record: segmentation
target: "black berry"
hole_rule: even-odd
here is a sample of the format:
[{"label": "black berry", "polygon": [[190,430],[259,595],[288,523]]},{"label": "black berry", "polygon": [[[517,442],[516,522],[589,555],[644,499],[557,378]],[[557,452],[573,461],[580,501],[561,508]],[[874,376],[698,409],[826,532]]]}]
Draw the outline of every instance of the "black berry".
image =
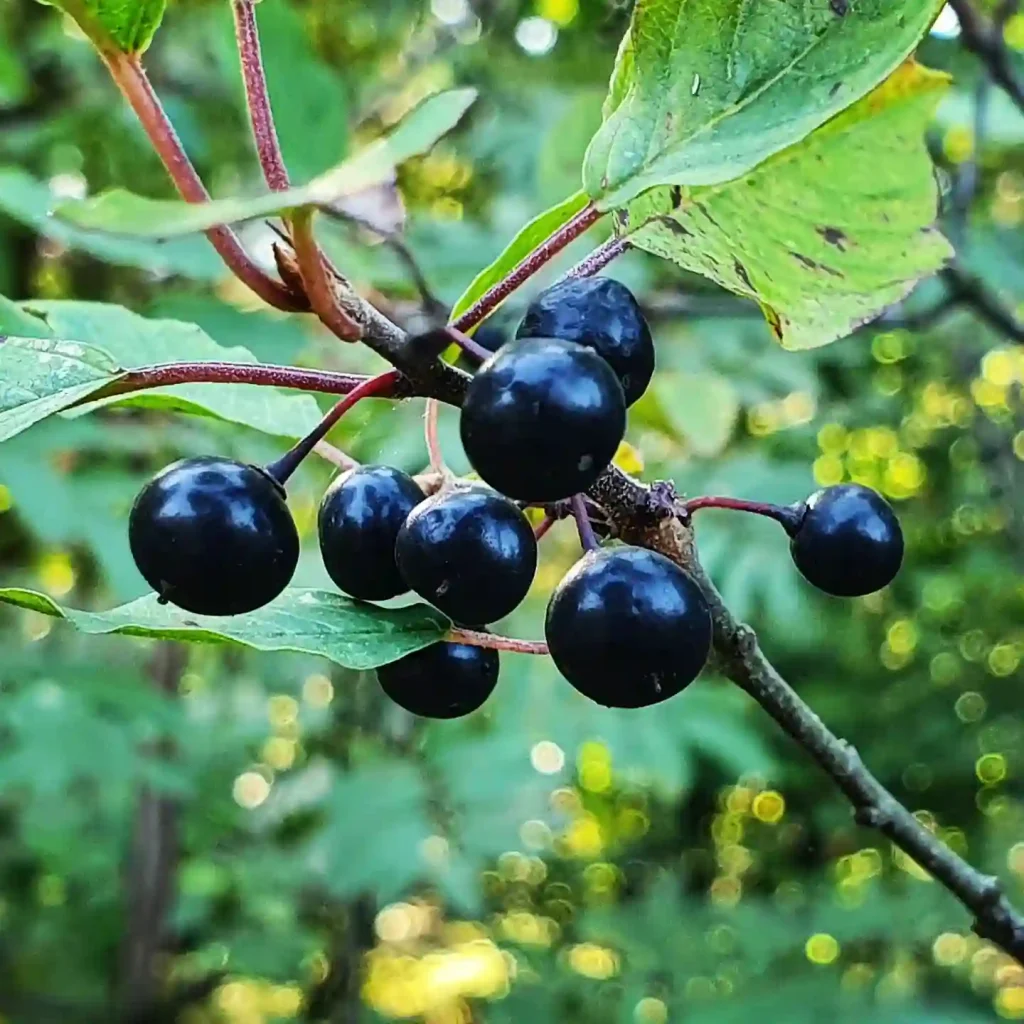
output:
[{"label": "black berry", "polygon": [[453,719],[470,713],[481,707],[495,688],[499,672],[499,656],[497,651],[481,647],[447,642],[439,642],[378,669],[377,674],[380,685],[390,699],[408,711],[422,717],[437,719]]},{"label": "black berry", "polygon": [[539,295],[530,306],[517,331],[517,337],[551,337],[576,342],[594,350],[608,362],[617,375],[624,390],[627,405],[631,405],[641,397],[651,380],[655,366],[655,351],[649,326],[632,292],[618,281],[601,276],[560,282]]},{"label": "black berry", "polygon": [[398,533],[410,513],[424,498],[423,492],[411,477],[397,469],[381,465],[367,465],[348,471],[333,481],[323,497],[318,516],[319,542],[324,565],[331,578],[340,589],[353,597],[368,601],[385,600],[406,592],[409,588],[399,573],[395,558],[395,544]]},{"label": "black berry", "polygon": [[507,496],[523,501],[548,502],[567,498],[590,487],[611,461],[624,434],[626,418],[623,390],[609,364],[593,351],[576,343],[544,338],[511,340],[483,364],[468,388],[462,410],[460,428],[464,449],[474,469],[485,481]]},{"label": "black berry", "polygon": [[136,499],[129,518],[129,544],[138,569],[161,598],[196,614],[227,615],[245,613],[265,605],[283,591],[293,576],[299,555],[299,537],[280,484],[262,469],[224,458],[202,457],[172,463],[145,485]]},{"label": "black berry", "polygon": [[438,493],[415,508],[398,534],[396,545],[397,564],[404,580],[415,591],[460,625],[483,625],[502,618],[514,610],[526,596],[535,574],[538,548],[530,523],[515,505],[492,490],[476,485]]},{"label": "black berry", "polygon": [[601,705],[629,708],[648,706],[673,697],[696,678],[708,658],[711,641],[711,617],[705,598],[693,579],[665,556],[643,548],[621,547],[592,551],[585,555],[556,587],[548,606],[545,629],[547,642],[556,667],[577,690]]},{"label": "black berry", "polygon": [[862,596],[883,588],[895,578],[901,565],[904,549],[902,530],[894,511],[881,495],[869,488],[854,483],[824,488],[805,501],[804,512],[797,525],[791,529],[791,553],[797,567],[807,580],[820,589],[832,595],[844,597]]}]

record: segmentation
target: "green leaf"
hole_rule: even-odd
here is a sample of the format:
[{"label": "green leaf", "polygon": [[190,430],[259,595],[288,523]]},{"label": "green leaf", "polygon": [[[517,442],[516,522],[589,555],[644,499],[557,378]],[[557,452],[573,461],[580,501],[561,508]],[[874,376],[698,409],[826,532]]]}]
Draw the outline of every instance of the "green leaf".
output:
[{"label": "green leaf", "polygon": [[942,0],[873,0],[766,3],[747,0],[638,0],[617,58],[605,107],[605,121],[588,149],[583,172],[584,189],[605,209],[621,206],[655,185],[709,185],[737,178],[773,154],[801,140],[821,124],[867,94],[908,56],[942,5]]},{"label": "green leaf", "polygon": [[495,284],[503,278],[539,245],[587,205],[587,196],[582,192],[578,192],[538,215],[523,227],[495,261],[485,268],[474,278],[455,304],[450,315],[451,320],[456,319]]},{"label": "green leaf", "polygon": [[454,89],[431,96],[409,113],[391,132],[306,185],[250,198],[237,197],[197,204],[145,198],[123,190],[113,190],[90,199],[63,203],[56,211],[59,217],[83,229],[139,237],[168,239],[199,232],[218,225],[246,221],[305,206],[325,206],[389,180],[397,165],[425,152],[456,126],[477,96],[474,88]]},{"label": "green leaf", "polygon": [[24,312],[19,305],[0,295],[0,337],[7,336],[15,336],[21,338],[50,338],[50,332],[42,321]]},{"label": "green leaf", "polygon": [[[246,348],[220,346],[194,324],[171,320],[147,319],[116,305],[71,301],[29,301],[22,308],[41,317],[55,336],[101,348],[122,366],[131,369],[158,364],[194,361],[222,361],[253,364],[257,361]],[[140,406],[209,415],[278,436],[294,437],[303,436],[320,421],[320,408],[311,396],[288,394],[273,388],[234,384],[185,384],[106,398],[82,407],[82,413],[103,405]]]},{"label": "green leaf", "polygon": [[0,167],[0,211],[45,237],[74,250],[86,252],[103,261],[116,265],[136,267],[162,275],[171,273],[202,281],[218,281],[227,276],[226,268],[206,238],[177,239],[167,242],[140,239],[107,237],[79,229],[52,216],[52,210],[59,200],[46,185],[19,168]]},{"label": "green leaf", "polygon": [[118,378],[123,372],[106,353],[88,345],[45,339],[9,338],[0,340],[0,442],[7,439],[89,395],[102,386]]},{"label": "green leaf", "polygon": [[714,373],[689,374],[665,372],[657,374],[654,383],[654,394],[663,416],[679,436],[684,439],[696,455],[706,458],[719,454],[728,444],[740,410],[739,400],[735,389],[727,379]]},{"label": "green leaf", "polygon": [[953,251],[934,225],[937,197],[932,165],[922,135],[946,81],[944,76],[908,62],[874,92],[798,144],[772,158],[741,179],[705,188],[653,190],[629,206],[630,243],[706,276],[731,291],[758,300],[774,332],[785,348],[804,349],[823,345],[844,336],[905,296],[917,281],[939,269]]},{"label": "green leaf", "polygon": [[131,54],[141,53],[147,48],[161,21],[166,7],[166,0],[41,0],[62,10],[72,18],[98,49],[107,53],[112,49]]},{"label": "green leaf", "polygon": [[62,608],[46,595],[18,588],[0,589],[0,602],[64,619],[85,634],[113,634],[196,643],[232,643],[264,652],[285,651],[319,655],[347,668],[369,670],[393,661],[440,640],[450,625],[439,613],[422,604],[400,609],[384,609],[321,590],[291,588],[265,607],[247,614],[230,617],[199,616],[170,605],[161,605],[154,593],[105,612],[97,613]]}]

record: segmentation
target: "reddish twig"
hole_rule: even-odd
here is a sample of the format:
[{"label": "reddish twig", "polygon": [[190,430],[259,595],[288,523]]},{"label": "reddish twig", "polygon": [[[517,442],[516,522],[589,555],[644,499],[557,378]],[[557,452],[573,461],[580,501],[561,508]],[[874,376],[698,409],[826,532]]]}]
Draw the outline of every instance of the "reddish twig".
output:
[{"label": "reddish twig", "polygon": [[494,635],[489,633],[458,628],[452,628],[444,639],[450,642],[478,646],[496,650],[536,655],[545,655],[549,653],[547,644],[541,641],[530,641]]},{"label": "reddish twig", "polygon": [[595,249],[586,257],[564,275],[563,280],[578,279],[589,277],[598,273],[619,256],[631,247],[626,237],[613,237]]},{"label": "reddish twig", "polygon": [[702,496],[685,500],[680,503],[681,511],[688,515],[700,509],[715,508],[746,512],[770,518],[789,529],[798,525],[802,515],[802,509],[722,496]]},{"label": "reddish twig", "polygon": [[520,262],[509,274],[490,289],[450,325],[460,331],[465,332],[473,328],[504,302],[506,298],[568,245],[586,231],[603,215],[592,202],[580,211]]},{"label": "reddish twig", "polygon": [[266,471],[283,485],[301,463],[349,409],[363,399],[371,396],[389,397],[402,379],[402,375],[396,370],[391,370],[365,380],[342,399],[326,414],[316,428],[276,461],[266,467]]},{"label": "reddish twig", "polygon": [[[102,56],[116,84],[135,113],[183,199],[191,203],[207,202],[210,197],[184,149],[153,88],[137,55],[104,52]],[[206,235],[230,271],[268,304],[285,311],[301,311],[309,308],[304,296],[294,293],[260,269],[244,250],[236,234],[225,225],[208,229]]]},{"label": "reddish twig", "polygon": [[535,538],[538,542],[543,538],[558,521],[558,518],[549,514],[545,516],[543,520],[535,527],[534,532]]},{"label": "reddish twig", "polygon": [[255,0],[232,0],[236,37],[253,135],[260,164],[268,187],[273,191],[283,191],[290,186],[289,175],[282,156],[269,97],[261,52],[255,9]]},{"label": "reddish twig", "polygon": [[326,327],[340,339],[351,342],[359,340],[363,332],[359,325],[343,310],[338,302],[330,272],[312,230],[313,210],[303,209],[296,212],[291,221],[293,242],[298,266],[306,292],[313,310]]},{"label": "reddish twig", "polygon": [[584,495],[578,494],[571,498],[572,513],[575,520],[581,544],[585,551],[593,551],[598,549],[599,544],[593,529],[587,509]]}]

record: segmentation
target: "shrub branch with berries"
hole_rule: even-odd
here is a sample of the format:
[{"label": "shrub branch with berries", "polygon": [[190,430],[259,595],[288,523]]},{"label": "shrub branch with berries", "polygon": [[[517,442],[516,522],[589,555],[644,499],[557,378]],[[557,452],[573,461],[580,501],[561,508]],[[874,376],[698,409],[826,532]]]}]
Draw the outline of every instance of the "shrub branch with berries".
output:
[{"label": "shrub branch with berries", "polygon": [[[140,58],[162,16],[163,0],[59,3],[92,41],[177,186],[182,204],[116,192],[63,205],[54,213],[90,231],[163,238],[203,231],[230,270],[266,303],[286,312],[314,314],[341,342],[367,344],[394,367],[374,377],[209,358],[128,368],[87,340],[11,328],[0,344],[0,440],[73,406],[106,405],[176,384],[271,386],[339,395],[338,403],[291,448],[265,467],[213,456],[168,465],[137,496],[128,525],[132,555],[156,595],[102,615],[64,611],[40,594],[0,590],[3,601],[70,618],[84,630],[319,652],[353,668],[373,668],[386,695],[415,715],[450,719],[481,708],[498,683],[501,651],[549,656],[571,686],[603,706],[641,709],[679,696],[711,659],[809,753],[851,800],[859,823],[879,830],[951,891],[975,915],[975,930],[1024,963],[1024,923],[993,878],[978,873],[929,831],[870,774],[853,748],[835,736],[765,659],[752,632],[733,617],[700,565],[696,512],[723,507],[773,518],[788,536],[794,565],[812,585],[840,598],[871,594],[893,581],[905,553],[898,519],[881,495],[858,485],[833,486],[785,508],[717,496],[682,498],[668,482],[642,483],[614,466],[628,414],[655,374],[655,348],[648,325],[629,289],[599,272],[630,247],[652,252],[759,302],[778,340],[791,349],[825,344],[878,315],[949,257],[949,246],[934,227],[935,187],[921,134],[944,82],[910,56],[938,9],[932,0],[774,5],[747,18],[786,20],[765,49],[730,31],[725,15],[675,39],[665,39],[685,0],[637,0],[604,113],[582,168],[583,190],[530,223],[469,286],[444,327],[410,337],[355,290],[320,248],[314,230],[317,213],[388,178],[401,161],[427,150],[463,117],[475,96],[464,88],[431,96],[379,141],[309,184],[293,187],[279,149],[259,49],[254,0],[232,0],[254,141],[269,192],[255,198],[211,201],[147,78]],[[332,426],[364,398],[400,400],[426,397],[427,472],[415,478],[387,465],[359,465],[326,441]],[[498,636],[489,629],[522,603],[535,577],[539,541],[552,521],[575,518],[583,554],[550,595],[543,642]],[[301,543],[285,497],[290,475],[314,452],[341,467],[319,506],[318,533],[322,562],[341,595],[291,589]],[[489,344],[487,318],[554,256],[607,217],[613,233],[563,279],[533,300],[512,341]],[[478,480],[458,480],[445,466],[436,430],[438,402],[460,407],[460,438]],[[232,225],[279,216],[274,276],[249,257]],[[849,215],[823,224],[814,195],[823,172],[831,188],[849,191]],[[748,92],[717,64],[742,46],[749,79],[762,84]],[[380,609],[374,604],[411,592],[430,605]],[[247,415],[213,403],[206,411],[247,423]],[[13,323],[38,323],[29,307]],[[546,516],[535,530],[525,510]]]}]

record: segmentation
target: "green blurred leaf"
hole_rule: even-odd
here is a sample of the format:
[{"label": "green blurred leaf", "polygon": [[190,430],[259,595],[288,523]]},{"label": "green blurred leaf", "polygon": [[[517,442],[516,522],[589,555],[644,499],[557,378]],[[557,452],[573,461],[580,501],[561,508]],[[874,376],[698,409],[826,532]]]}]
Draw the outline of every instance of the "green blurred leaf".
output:
[{"label": "green blurred leaf", "polygon": [[584,193],[578,192],[555,206],[545,211],[526,224],[511,241],[498,258],[476,276],[453,306],[450,319],[454,320],[466,310],[495,284],[502,279],[534,249],[587,205],[588,199]]},{"label": "green blurred leaf", "polygon": [[100,51],[109,52],[113,48],[122,52],[132,54],[140,53],[148,47],[162,19],[166,6],[166,0],[42,0],[42,2],[58,7],[70,16]]},{"label": "green blurred leaf", "polygon": [[461,88],[435,94],[416,107],[386,135],[306,185],[250,198],[237,197],[191,205],[181,201],[149,199],[118,188],[93,198],[62,203],[56,211],[59,218],[89,231],[149,238],[170,239],[207,230],[214,226],[261,218],[304,206],[326,206],[389,180],[397,165],[425,152],[457,125],[477,96],[475,89]]},{"label": "green blurred leaf", "polygon": [[708,185],[735,179],[779,151],[794,144],[874,88],[908,56],[940,9],[942,0],[873,0],[808,3],[751,3],[746,0],[639,0],[619,52],[605,105],[605,122],[590,145],[584,164],[584,189],[606,209],[623,205],[654,185]]},{"label": "green blurred leaf", "polygon": [[937,195],[932,166],[922,135],[947,78],[911,63],[902,66],[885,84],[802,142],[780,153],[738,181],[686,191],[657,189],[631,204],[629,237],[632,244],[706,276],[731,291],[758,300],[776,336],[787,349],[803,349],[823,345],[844,336],[907,294],[917,281],[938,269],[953,252],[935,226]]},{"label": "green blurred leaf", "polygon": [[663,415],[678,434],[698,456],[708,458],[720,453],[729,442],[740,410],[739,400],[735,389],[728,380],[717,374],[660,373],[654,379],[654,393]]},{"label": "green blurred leaf", "polygon": [[206,238],[177,239],[168,242],[108,237],[76,228],[51,215],[59,200],[47,186],[21,169],[10,167],[0,167],[0,211],[45,237],[70,248],[86,252],[98,259],[117,265],[141,268],[159,274],[179,274],[196,280],[216,281],[228,276],[223,264]]},{"label": "green blurred leaf", "polygon": [[123,372],[104,351],[83,344],[46,339],[0,338],[0,442],[7,439],[89,395],[100,387],[117,379]]},{"label": "green blurred leaf", "polygon": [[[100,347],[128,370],[149,365],[194,361],[222,361],[251,364],[257,362],[249,351],[241,347],[226,348],[217,344],[196,325],[179,321],[147,319],[116,305],[73,301],[32,302],[25,303],[21,308],[40,316],[55,336]],[[273,388],[234,384],[185,384],[106,398],[80,407],[79,414],[107,405],[144,407],[209,415],[282,437],[302,437],[320,421],[321,412],[312,396],[291,394]]]},{"label": "green blurred leaf", "polygon": [[290,588],[267,606],[251,613],[232,617],[199,616],[168,605],[161,605],[154,594],[102,613],[63,609],[45,595],[18,588],[0,589],[0,602],[65,619],[86,634],[115,634],[198,643],[232,643],[262,651],[289,651],[320,655],[343,666],[356,669],[372,669],[436,642],[448,630],[449,623],[433,610],[421,605],[400,609],[384,609],[324,591]]}]

